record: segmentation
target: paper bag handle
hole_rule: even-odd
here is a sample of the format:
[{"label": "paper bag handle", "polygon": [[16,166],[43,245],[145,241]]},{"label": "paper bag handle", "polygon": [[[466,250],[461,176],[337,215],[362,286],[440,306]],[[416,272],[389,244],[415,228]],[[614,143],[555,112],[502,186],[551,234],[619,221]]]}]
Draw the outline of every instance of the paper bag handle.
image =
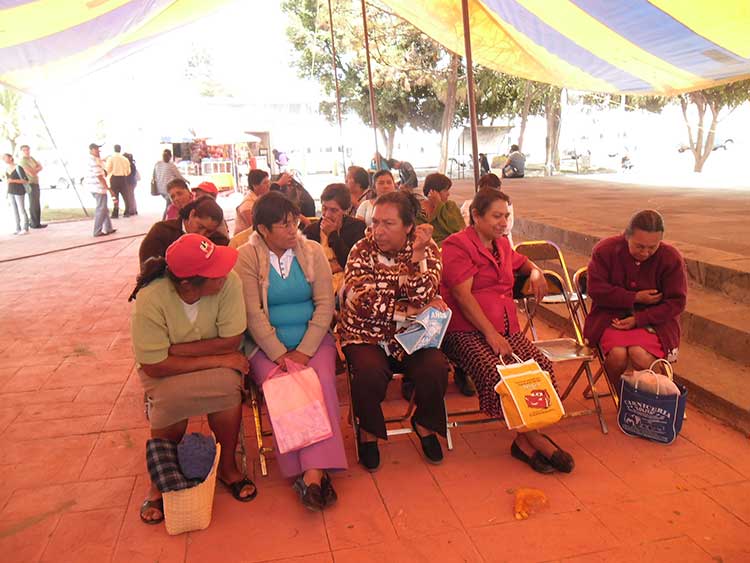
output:
[{"label": "paper bag handle", "polygon": [[[512,355],[511,353],[512,358],[518,363],[523,363],[523,359],[522,361],[514,352]],[[503,366],[508,365],[504,362],[502,354],[498,357],[499,361]]]}]

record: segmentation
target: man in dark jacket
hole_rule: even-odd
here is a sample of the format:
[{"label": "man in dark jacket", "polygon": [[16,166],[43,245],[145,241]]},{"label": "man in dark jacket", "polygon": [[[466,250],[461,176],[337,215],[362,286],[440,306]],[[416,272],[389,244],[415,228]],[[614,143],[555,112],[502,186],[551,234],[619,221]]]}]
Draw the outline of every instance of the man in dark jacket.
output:
[{"label": "man in dark jacket", "polygon": [[418,180],[416,172],[412,164],[406,161],[401,161],[393,159],[389,161],[390,167],[399,170],[400,181],[399,188],[409,188],[413,190],[418,187]]},{"label": "man in dark jacket", "polygon": [[345,184],[335,183],[327,186],[321,194],[322,215],[321,220],[310,225],[305,229],[304,234],[310,239],[322,244],[329,259],[332,271],[334,275],[334,282],[337,273],[343,274],[349,252],[354,244],[364,237],[366,226],[364,221],[352,217],[347,214],[348,210],[351,206],[351,195]]}]

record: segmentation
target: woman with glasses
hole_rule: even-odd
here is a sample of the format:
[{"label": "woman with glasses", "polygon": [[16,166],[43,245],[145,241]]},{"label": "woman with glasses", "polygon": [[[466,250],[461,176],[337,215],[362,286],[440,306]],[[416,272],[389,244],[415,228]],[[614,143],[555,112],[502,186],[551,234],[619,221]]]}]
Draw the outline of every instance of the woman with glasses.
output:
[{"label": "woman with glasses", "polygon": [[299,208],[279,192],[269,192],[258,199],[253,206],[252,226],[254,230],[247,243],[240,247],[236,270],[242,280],[250,339],[246,343],[254,381],[260,386],[279,365],[286,370],[286,360],[314,369],[320,380],[327,412],[333,432],[332,437],[295,451],[276,455],[283,476],[295,478],[294,486],[304,506],[311,510],[320,511],[334,503],[337,498],[328,471],[346,469],[347,464],[339,421],[339,411],[335,380],[336,346],[329,330],[334,310],[334,299],[331,268],[320,244],[306,239],[299,231]]}]

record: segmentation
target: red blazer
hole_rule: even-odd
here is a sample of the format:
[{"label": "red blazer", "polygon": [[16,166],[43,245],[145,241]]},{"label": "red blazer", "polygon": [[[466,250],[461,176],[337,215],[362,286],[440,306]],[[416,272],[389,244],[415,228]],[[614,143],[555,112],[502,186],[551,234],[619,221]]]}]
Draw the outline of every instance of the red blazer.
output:
[{"label": "red blazer", "polygon": [[[625,237],[620,235],[604,239],[595,246],[588,268],[588,292],[592,301],[592,310],[585,323],[584,336],[591,344],[598,344],[603,333],[613,320],[629,313],[634,314],[637,327],[653,327],[667,356],[676,358],[680,337],[679,315],[685,310],[687,291],[687,276],[683,258],[673,246],[662,242],[654,255],[639,265],[629,253]],[[663,295],[662,302],[649,306],[635,303],[635,292],[648,289],[658,289]]]},{"label": "red blazer", "polygon": [[465,318],[456,300],[450,291],[454,287],[473,276],[472,293],[487,317],[500,334],[505,334],[505,320],[507,316],[511,334],[520,331],[513,295],[514,272],[523,266],[528,259],[512,249],[506,236],[500,237],[495,240],[501,259],[499,266],[490,250],[483,245],[473,226],[469,226],[445,239],[442,246],[443,266],[440,294],[452,311],[452,318],[448,328],[449,332],[479,330]]}]

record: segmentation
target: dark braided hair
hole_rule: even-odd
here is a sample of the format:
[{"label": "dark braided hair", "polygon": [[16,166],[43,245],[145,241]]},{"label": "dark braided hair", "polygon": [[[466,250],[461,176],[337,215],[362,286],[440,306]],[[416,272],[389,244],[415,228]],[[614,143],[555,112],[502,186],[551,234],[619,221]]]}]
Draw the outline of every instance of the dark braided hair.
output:
[{"label": "dark braided hair", "polygon": [[155,256],[147,259],[142,265],[141,271],[137,277],[136,281],[136,285],[128,299],[128,302],[135,300],[138,292],[144,287],[153,281],[166,275],[171,280],[176,284],[186,281],[193,286],[198,287],[205,283],[207,278],[200,276],[194,276],[186,278],[180,278],[174,275],[169,269],[165,258],[161,256]]}]

